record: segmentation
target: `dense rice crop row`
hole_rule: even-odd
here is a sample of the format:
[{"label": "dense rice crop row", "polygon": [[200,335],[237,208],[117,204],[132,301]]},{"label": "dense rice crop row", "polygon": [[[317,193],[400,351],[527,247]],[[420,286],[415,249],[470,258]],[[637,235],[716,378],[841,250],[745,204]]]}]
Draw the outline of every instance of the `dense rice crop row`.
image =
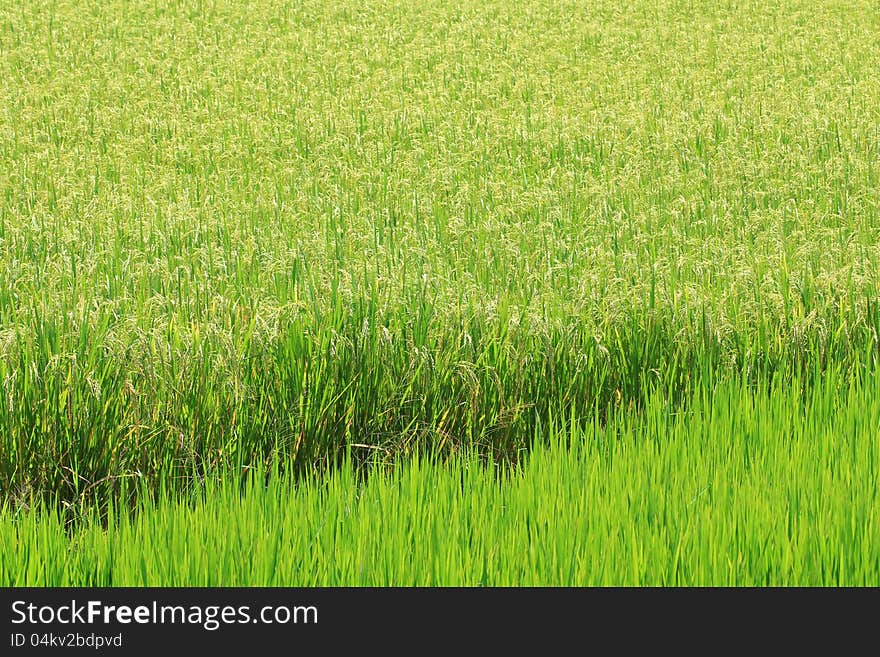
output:
[{"label": "dense rice crop row", "polygon": [[441,463],[416,459],[374,472],[364,483],[348,465],[295,486],[280,477],[254,478],[242,484],[237,477],[209,480],[186,500],[167,498],[140,506],[136,514],[111,515],[107,529],[94,515],[68,534],[56,510],[0,518],[0,583],[42,585],[564,585],[601,584],[874,585],[880,577],[880,484],[880,436],[880,378],[856,386],[819,385],[806,402],[789,385],[759,394],[741,384],[729,384],[698,400],[688,413],[670,414],[661,395],[650,396],[643,414],[621,414],[604,426],[596,421],[559,434],[554,424],[544,429],[549,447],[536,446],[524,467],[513,470],[465,456]]}]

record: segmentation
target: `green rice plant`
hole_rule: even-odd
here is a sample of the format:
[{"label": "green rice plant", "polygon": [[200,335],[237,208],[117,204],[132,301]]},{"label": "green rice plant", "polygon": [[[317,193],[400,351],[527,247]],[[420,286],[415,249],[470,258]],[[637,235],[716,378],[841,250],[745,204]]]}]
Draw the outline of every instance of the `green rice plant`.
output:
[{"label": "green rice plant", "polygon": [[[309,0],[160,0],[135,5],[117,0],[31,0],[4,2],[0,14],[0,501],[14,517],[15,532],[54,532],[72,520],[98,542],[98,526],[156,517],[209,484],[240,491],[243,473],[277,474],[278,487],[315,486],[339,467],[339,486],[364,479],[364,473],[416,458],[415,472],[474,459],[500,469],[532,466],[527,454],[559,436],[626,435],[631,468],[650,454],[660,416],[696,418],[732,385],[730,413],[738,417],[757,404],[806,412],[817,400],[872,393],[880,349],[880,167],[880,70],[876,67],[880,18],[872,3],[829,0],[758,2],[559,0],[426,2]],[[736,581],[769,581],[788,557],[752,543],[776,526],[740,518],[732,506],[723,518],[754,533],[695,544],[681,581],[720,581],[712,545],[742,545],[749,572]],[[844,556],[857,562],[814,561],[841,574],[837,581],[863,581],[873,570],[869,541],[846,536]],[[742,458],[753,436],[719,428],[717,457]],[[638,582],[651,551],[666,549],[628,534],[629,545]],[[789,436],[781,419],[761,430],[762,450]],[[799,461],[815,494],[836,479]],[[567,571],[581,581],[605,581],[584,563]],[[710,516],[705,531],[724,532],[721,516]],[[538,581],[522,573],[486,581]],[[579,452],[559,462],[577,473]],[[666,570],[651,581],[677,581]],[[14,565],[7,580],[24,581]]]},{"label": "green rice plant", "polygon": [[271,346],[242,350],[241,363],[233,370],[215,371],[206,360],[196,360],[193,369],[179,371],[156,350],[156,374],[136,376],[114,359],[101,359],[84,340],[64,360],[35,346],[27,353],[41,356],[37,363],[21,358],[15,367],[0,372],[15,385],[0,413],[4,447],[0,479],[8,496],[25,503],[36,498],[55,499],[76,506],[157,487],[161,481],[191,482],[211,472],[252,466],[283,455],[284,469],[300,475],[335,463],[353,447],[363,463],[380,453],[391,459],[424,451],[447,453],[473,448],[497,460],[515,460],[549,418],[602,419],[622,408],[643,408],[646,396],[660,390],[672,405],[685,406],[693,396],[732,375],[741,376],[755,386],[768,385],[776,377],[799,377],[804,392],[832,370],[853,378],[874,370],[876,347],[870,327],[864,326],[851,338],[815,335],[761,349],[752,336],[690,341],[659,321],[615,327],[606,347],[587,329],[574,325],[545,335],[523,324],[502,333],[476,317],[454,330],[430,326],[426,345],[382,330],[368,330],[368,317],[356,329],[345,316],[334,330],[321,331],[298,322]]},{"label": "green rice plant", "polygon": [[342,586],[347,585],[875,585],[880,575],[878,531],[880,452],[880,378],[842,385],[832,373],[803,397],[797,382],[776,380],[769,391],[756,392],[746,381],[730,381],[698,395],[686,412],[674,409],[660,392],[647,396],[644,411],[619,413],[610,422],[570,422],[562,432],[556,419],[547,424],[527,457],[518,466],[500,465],[468,451],[444,460],[418,458],[377,467],[367,479],[359,477],[350,459],[328,474],[294,481],[277,472],[210,478],[183,499],[166,488],[157,501],[143,496],[135,514],[111,512],[103,522],[95,510],[70,530],[54,506],[25,514],[6,507],[0,515],[0,585]]}]

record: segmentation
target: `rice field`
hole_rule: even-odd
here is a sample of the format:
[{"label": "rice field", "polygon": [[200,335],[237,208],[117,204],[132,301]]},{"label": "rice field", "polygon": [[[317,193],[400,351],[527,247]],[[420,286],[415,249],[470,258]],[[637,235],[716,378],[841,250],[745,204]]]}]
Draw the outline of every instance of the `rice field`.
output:
[{"label": "rice field", "polygon": [[806,404],[787,387],[756,395],[742,383],[720,386],[711,397],[701,396],[690,415],[671,414],[662,398],[652,395],[643,414],[618,414],[612,422],[570,426],[564,434],[546,426],[550,440],[538,442],[523,468],[498,467],[475,458],[455,458],[443,464],[417,457],[361,480],[347,461],[327,476],[309,478],[293,488],[288,480],[263,472],[246,480],[210,479],[184,499],[161,495],[158,501],[140,505],[135,514],[110,512],[109,531],[94,513],[68,533],[57,510],[47,509],[0,521],[0,580],[14,585],[179,586],[416,586],[749,585],[876,585],[880,572],[877,473],[880,459],[875,433],[880,422],[880,383],[875,379],[865,385],[849,385],[842,393],[823,383]]},{"label": "rice field", "polygon": [[0,585],[877,585],[880,580],[880,371],[880,15],[871,1],[779,0],[760,2],[561,0],[421,2],[316,0],[10,0],[0,13]]}]

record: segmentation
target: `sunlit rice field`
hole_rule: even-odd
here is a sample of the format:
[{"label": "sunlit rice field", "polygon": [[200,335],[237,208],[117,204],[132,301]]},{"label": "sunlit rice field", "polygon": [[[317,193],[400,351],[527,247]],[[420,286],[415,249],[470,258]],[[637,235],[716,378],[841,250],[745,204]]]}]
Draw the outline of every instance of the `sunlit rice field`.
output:
[{"label": "sunlit rice field", "polygon": [[875,585],[880,577],[877,470],[880,458],[875,434],[880,423],[880,383],[874,378],[865,385],[847,385],[841,394],[823,382],[805,404],[787,387],[756,395],[740,384],[728,384],[697,400],[692,414],[671,414],[662,399],[652,395],[642,415],[619,414],[608,424],[571,425],[563,434],[551,424],[523,467],[515,470],[472,458],[454,458],[442,464],[414,458],[362,481],[346,461],[327,476],[308,478],[297,486],[263,471],[242,484],[238,478],[210,479],[183,499],[166,494],[132,512],[112,513],[105,523],[94,513],[67,530],[57,510],[46,509],[0,520],[0,580],[15,585],[233,586],[423,585],[790,585]]},{"label": "sunlit rice field", "polygon": [[880,338],[880,15],[869,1],[620,1],[164,0],[10,0],[0,13],[0,585],[446,585],[722,584],[873,585],[880,583]]}]

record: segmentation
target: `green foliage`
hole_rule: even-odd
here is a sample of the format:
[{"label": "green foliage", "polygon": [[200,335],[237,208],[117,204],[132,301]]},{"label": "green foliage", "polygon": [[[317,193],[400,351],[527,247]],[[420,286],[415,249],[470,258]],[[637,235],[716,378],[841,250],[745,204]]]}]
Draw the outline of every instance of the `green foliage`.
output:
[{"label": "green foliage", "polygon": [[[91,523],[138,508],[157,523],[162,507],[214,480],[231,496],[244,472],[276,472],[281,487],[301,481],[362,481],[368,469],[416,459],[414,468],[464,468],[463,454],[498,468],[524,466],[537,437],[592,435],[622,425],[649,445],[666,445],[651,423],[653,403],[671,417],[698,418],[719,387],[744,391],[730,413],[738,418],[772,389],[782,404],[873,390],[880,350],[880,69],[876,66],[880,17],[870,2],[783,0],[777,2],[498,0],[479,2],[156,0],[18,0],[0,6],[0,504],[35,531],[60,531],[58,523]],[[788,438],[781,424],[768,424],[763,449]],[[559,467],[578,468],[585,449],[563,455]],[[841,569],[854,582],[873,568],[869,549],[864,571]],[[721,432],[735,456],[743,436]],[[708,569],[687,581],[719,581]],[[658,467],[676,458],[657,447]],[[626,458],[647,459],[634,441]]]},{"label": "green foliage", "polygon": [[348,461],[325,476],[308,477],[296,484],[276,472],[208,479],[184,500],[177,496],[141,503],[136,513],[111,513],[103,524],[94,512],[68,532],[55,509],[40,509],[39,513],[0,514],[0,585],[277,585],[874,585],[880,576],[880,484],[880,378],[846,386],[826,380],[804,398],[787,381],[760,393],[744,383],[727,383],[699,397],[686,413],[672,411],[661,393],[648,396],[643,412],[620,413],[604,425],[594,420],[559,433],[554,420],[541,434],[528,458],[519,467],[495,465],[470,453],[443,461],[416,458],[378,468],[364,481]]}]

